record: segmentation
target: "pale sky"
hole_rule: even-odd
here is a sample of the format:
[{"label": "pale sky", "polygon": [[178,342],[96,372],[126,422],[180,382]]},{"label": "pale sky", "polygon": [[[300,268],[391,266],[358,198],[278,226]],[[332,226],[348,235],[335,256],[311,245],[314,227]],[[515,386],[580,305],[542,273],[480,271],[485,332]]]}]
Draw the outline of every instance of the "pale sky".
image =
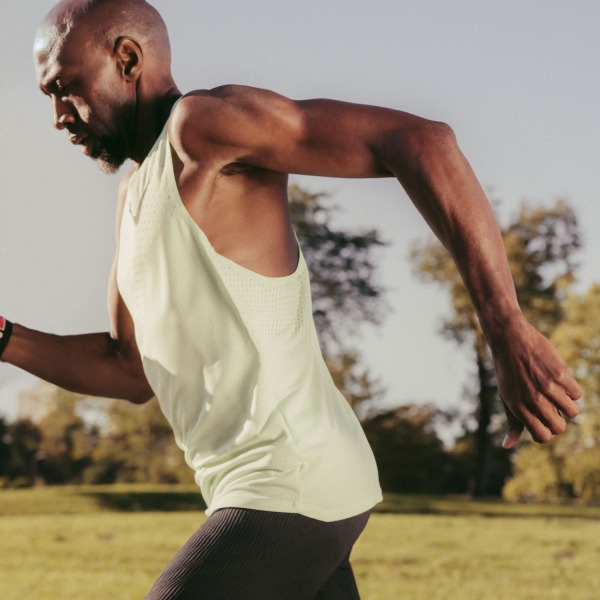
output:
[{"label": "pale sky", "polygon": [[[269,88],[293,98],[325,97],[392,107],[450,123],[482,183],[503,200],[502,216],[513,214],[522,199],[551,203],[557,196],[568,196],[580,216],[586,248],[582,254],[582,288],[597,279],[600,176],[600,35],[600,3],[596,0],[505,0],[496,3],[477,0],[305,0],[301,3],[278,0],[155,0],[171,32],[175,76],[182,91],[233,83]],[[105,295],[106,283],[114,250],[114,216],[118,178],[101,175],[94,164],[51,127],[51,104],[36,88],[31,56],[32,36],[54,0],[0,0],[0,314],[31,327],[58,333],[80,333],[108,329]],[[302,177],[292,179],[316,191],[330,191],[343,210],[338,222],[351,227],[377,227],[392,245],[380,253],[381,276],[394,311],[379,330],[373,330],[357,342],[367,365],[387,388],[389,403],[432,400],[445,407],[459,402],[471,369],[465,353],[435,333],[448,306],[440,290],[414,281],[407,260],[410,241],[428,234],[428,229],[395,180],[348,181]],[[14,368],[0,364],[0,411],[12,414],[16,390],[33,382]]]}]

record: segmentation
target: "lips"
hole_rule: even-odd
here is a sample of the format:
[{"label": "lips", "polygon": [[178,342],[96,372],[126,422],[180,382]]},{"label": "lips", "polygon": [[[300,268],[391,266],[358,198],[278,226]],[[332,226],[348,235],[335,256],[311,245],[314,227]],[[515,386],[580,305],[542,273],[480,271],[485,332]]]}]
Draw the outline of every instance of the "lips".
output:
[{"label": "lips", "polygon": [[76,135],[69,135],[69,139],[72,144],[82,146],[82,152],[87,155],[89,155],[91,151],[91,139],[89,133],[81,133]]},{"label": "lips", "polygon": [[71,134],[73,133],[69,134],[69,139],[72,144],[79,145],[86,138],[88,134],[84,133],[76,134]]}]

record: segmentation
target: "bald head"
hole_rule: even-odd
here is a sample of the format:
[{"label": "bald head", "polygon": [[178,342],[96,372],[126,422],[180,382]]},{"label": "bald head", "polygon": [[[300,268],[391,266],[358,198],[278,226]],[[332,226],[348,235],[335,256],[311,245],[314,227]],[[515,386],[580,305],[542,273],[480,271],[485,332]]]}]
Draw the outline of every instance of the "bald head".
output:
[{"label": "bald head", "polygon": [[85,153],[99,162],[101,170],[114,173],[127,158],[132,158],[139,141],[140,120],[145,114],[155,115],[164,96],[177,92],[171,74],[171,55],[168,33],[164,21],[156,10],[144,0],[62,0],[47,16],[36,34],[34,52],[38,82],[42,91],[53,100],[54,124],[60,130],[67,129],[73,143],[82,145]]},{"label": "bald head", "polygon": [[49,12],[36,37],[36,51],[44,50],[47,54],[59,51],[72,34],[84,28],[89,49],[96,47],[103,50],[112,51],[119,40],[125,37],[131,38],[151,57],[157,62],[170,64],[171,56],[168,32],[165,24],[159,13],[146,0],[63,0]]}]

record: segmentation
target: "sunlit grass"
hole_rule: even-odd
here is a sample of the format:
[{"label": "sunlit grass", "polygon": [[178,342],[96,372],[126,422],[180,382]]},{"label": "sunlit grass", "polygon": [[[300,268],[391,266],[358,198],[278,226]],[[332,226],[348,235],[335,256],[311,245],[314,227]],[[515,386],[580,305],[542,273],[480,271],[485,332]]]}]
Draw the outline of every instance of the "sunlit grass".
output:
[{"label": "sunlit grass", "polygon": [[[597,599],[600,595],[600,520],[579,518],[575,514],[594,515],[568,506],[570,516],[491,517],[482,515],[514,509],[501,503],[470,503],[458,500],[424,499],[401,497],[394,500],[403,511],[412,503],[414,511],[456,514],[374,514],[352,557],[363,600],[442,600]],[[109,512],[116,506],[126,510],[141,510],[159,506],[156,495],[167,492],[164,511],[195,502],[194,488],[104,488],[105,498],[99,492],[72,488],[0,492],[0,597],[4,600],[141,600],[164,566],[205,519],[203,512]],[[520,507],[533,516],[550,507]],[[125,501],[114,500],[119,493],[124,495]]]},{"label": "sunlit grass", "polygon": [[369,524],[368,529],[356,545],[353,557],[355,570],[364,600],[416,599],[429,600],[471,600],[562,599],[596,599],[600,597],[600,522],[570,518],[494,518],[484,517],[375,514]]}]

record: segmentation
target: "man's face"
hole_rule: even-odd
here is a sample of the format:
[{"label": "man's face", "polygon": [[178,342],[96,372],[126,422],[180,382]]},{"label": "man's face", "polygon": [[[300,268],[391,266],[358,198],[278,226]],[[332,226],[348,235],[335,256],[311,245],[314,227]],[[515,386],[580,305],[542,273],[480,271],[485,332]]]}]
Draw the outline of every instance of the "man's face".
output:
[{"label": "man's face", "polygon": [[95,45],[92,36],[83,28],[71,32],[63,45],[56,44],[52,30],[38,32],[34,48],[36,75],[40,89],[52,99],[55,127],[60,130],[67,129],[71,143],[82,146],[83,153],[97,161],[101,170],[106,173],[115,173],[132,152],[135,135],[136,100],[131,85],[127,85],[122,78],[112,53]]}]

